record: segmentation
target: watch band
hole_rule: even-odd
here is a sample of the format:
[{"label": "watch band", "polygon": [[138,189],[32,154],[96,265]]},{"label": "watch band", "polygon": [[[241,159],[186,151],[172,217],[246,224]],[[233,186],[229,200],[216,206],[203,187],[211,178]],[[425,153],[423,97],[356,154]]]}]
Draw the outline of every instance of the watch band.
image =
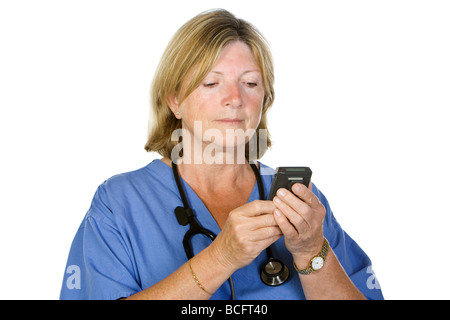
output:
[{"label": "watch band", "polygon": [[315,271],[319,270],[322,266],[318,269],[314,269],[313,266],[313,260],[317,258],[321,258],[323,261],[324,262],[328,252],[329,248],[329,243],[327,239],[325,237],[322,248],[322,249],[319,254],[311,259],[309,267],[305,269],[301,270],[295,265],[295,261],[294,264],[293,262],[294,268],[299,274],[304,275],[308,275]]}]

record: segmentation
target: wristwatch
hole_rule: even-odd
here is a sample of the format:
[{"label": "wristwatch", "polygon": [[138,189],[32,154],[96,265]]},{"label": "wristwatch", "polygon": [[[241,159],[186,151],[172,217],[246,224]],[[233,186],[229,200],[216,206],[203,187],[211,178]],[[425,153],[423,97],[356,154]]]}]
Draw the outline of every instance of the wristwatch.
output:
[{"label": "wristwatch", "polygon": [[329,244],[326,238],[324,238],[324,240],[321,252],[316,256],[311,259],[310,264],[308,268],[302,270],[298,269],[294,261],[294,267],[297,272],[302,275],[308,275],[315,271],[319,270],[323,267],[329,248]]}]

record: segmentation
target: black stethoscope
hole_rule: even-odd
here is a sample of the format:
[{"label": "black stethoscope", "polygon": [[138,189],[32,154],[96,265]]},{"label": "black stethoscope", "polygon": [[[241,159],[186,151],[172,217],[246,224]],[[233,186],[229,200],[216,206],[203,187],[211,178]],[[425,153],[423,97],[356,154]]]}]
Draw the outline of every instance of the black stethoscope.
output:
[{"label": "black stethoscope", "polygon": [[[195,234],[202,234],[214,241],[216,235],[209,230],[202,227],[196,219],[193,211],[189,206],[183,187],[181,183],[176,163],[172,163],[172,167],[173,173],[184,207],[176,207],[175,212],[179,224],[185,226],[189,223],[190,227],[183,239],[183,245],[187,258],[190,259],[194,256],[190,240]],[[289,277],[289,270],[283,262],[274,258],[270,246],[266,250],[268,259],[261,265],[260,272],[260,276],[263,283],[269,286],[278,286],[286,282]],[[262,179],[259,171],[257,167],[254,163],[249,163],[255,175],[257,182],[259,191],[260,199],[265,201],[265,194]],[[235,300],[235,295],[233,281],[231,277],[228,279],[231,288],[232,300]]]}]

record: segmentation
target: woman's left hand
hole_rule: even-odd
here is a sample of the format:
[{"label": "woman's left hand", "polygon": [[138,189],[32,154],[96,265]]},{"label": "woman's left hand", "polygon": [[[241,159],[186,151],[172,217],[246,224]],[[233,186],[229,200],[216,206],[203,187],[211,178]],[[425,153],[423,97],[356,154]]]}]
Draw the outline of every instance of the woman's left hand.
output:
[{"label": "woman's left hand", "polygon": [[303,262],[305,266],[313,256],[317,255],[320,251],[323,244],[323,223],[326,211],[324,207],[312,191],[305,186],[298,183],[292,187],[292,192],[283,188],[279,189],[273,200],[276,207],[274,211],[274,218],[285,237],[285,243],[286,247],[292,254],[296,262]]}]

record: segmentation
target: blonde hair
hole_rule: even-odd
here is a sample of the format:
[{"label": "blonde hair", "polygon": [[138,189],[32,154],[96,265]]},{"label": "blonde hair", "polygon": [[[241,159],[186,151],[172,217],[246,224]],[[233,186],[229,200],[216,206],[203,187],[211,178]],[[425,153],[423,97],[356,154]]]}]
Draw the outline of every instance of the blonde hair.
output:
[{"label": "blonde hair", "polygon": [[[162,57],[154,77],[151,89],[151,107],[153,112],[150,116],[149,123],[149,135],[144,149],[156,152],[165,157],[170,158],[172,149],[179,143],[170,139],[173,131],[182,127],[181,121],[175,117],[169,106],[168,100],[170,96],[176,95],[180,103],[197,87],[210,71],[218,59],[224,47],[234,41],[241,41],[249,46],[262,73],[265,94],[261,119],[255,135],[259,139],[259,129],[267,130],[267,119],[266,115],[274,100],[274,81],[273,62],[268,43],[255,27],[244,20],[238,19],[231,13],[222,9],[218,9],[202,13],[188,21],[178,30],[169,43]],[[271,145],[269,133],[267,131],[263,138],[268,140],[262,145],[268,146],[257,153],[258,160]],[[247,142],[246,155],[248,160],[248,144]],[[185,84],[188,74],[190,82]],[[256,145],[260,145],[257,139]]]}]

